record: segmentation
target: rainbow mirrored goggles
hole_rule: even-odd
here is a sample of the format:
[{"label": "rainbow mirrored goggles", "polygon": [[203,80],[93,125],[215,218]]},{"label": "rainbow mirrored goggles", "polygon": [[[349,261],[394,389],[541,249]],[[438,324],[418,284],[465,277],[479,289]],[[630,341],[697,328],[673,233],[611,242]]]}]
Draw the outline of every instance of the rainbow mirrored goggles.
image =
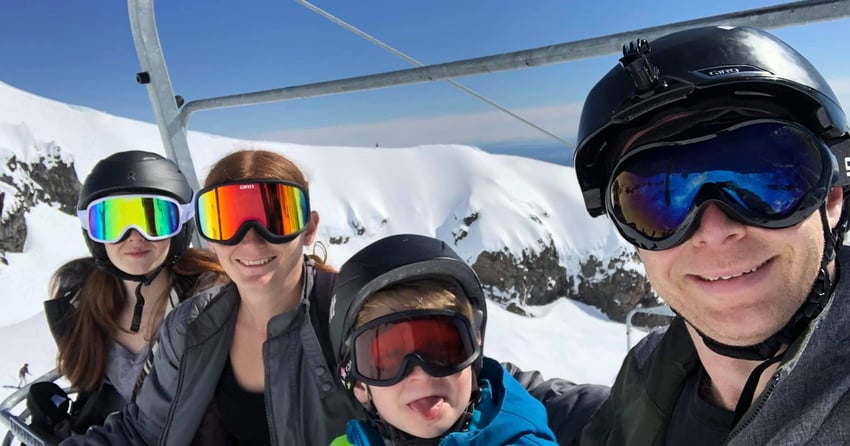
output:
[{"label": "rainbow mirrored goggles", "polygon": [[179,233],[185,223],[192,219],[194,211],[191,203],[182,204],[172,198],[158,195],[133,194],[108,196],[92,201],[84,210],[78,210],[77,214],[83,228],[91,240],[102,243],[115,243],[121,240],[130,229],[135,229],[146,239],[152,241],[167,239]]},{"label": "rainbow mirrored goggles", "polygon": [[686,241],[698,226],[701,215],[708,204],[716,204],[731,218],[748,225],[766,228],[786,228],[800,223],[822,205],[838,177],[838,166],[835,157],[823,141],[807,129],[795,123],[772,120],[754,120],[735,125],[720,131],[694,139],[649,144],[630,151],[614,166],[605,197],[607,212],[622,235],[633,244],[646,250],[662,250],[671,248]]},{"label": "rainbow mirrored goggles", "polygon": [[229,182],[202,189],[196,196],[196,214],[199,233],[205,239],[213,242],[231,245],[239,243],[250,228],[254,230],[270,243],[285,243],[294,239],[308,226],[310,219],[310,209],[308,195],[303,186],[286,181],[253,179]]}]

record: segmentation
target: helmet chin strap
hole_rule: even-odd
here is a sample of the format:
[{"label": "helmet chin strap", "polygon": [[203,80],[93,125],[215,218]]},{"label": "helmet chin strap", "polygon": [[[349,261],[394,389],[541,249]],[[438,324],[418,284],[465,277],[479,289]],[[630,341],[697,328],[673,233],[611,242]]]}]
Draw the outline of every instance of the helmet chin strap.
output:
[{"label": "helmet chin strap", "polygon": [[782,347],[789,345],[799,336],[820,313],[826,305],[831,295],[833,285],[827,270],[827,264],[834,258],[837,240],[830,228],[826,213],[826,202],[819,209],[825,242],[818,274],[805,301],[785,325],[776,333],[759,343],[747,346],[735,346],[722,343],[710,337],[688,321],[689,325],[698,333],[707,347],[717,354],[731,358],[763,362],[752,371],[743,388],[736,407],[733,426],[739,421],[750,407],[758,382],[763,372],[770,366],[782,360],[786,351],[777,354]]},{"label": "helmet chin strap", "polygon": [[136,275],[127,273],[117,267],[110,262],[105,262],[100,259],[96,259],[95,262],[98,267],[111,274],[123,280],[131,281],[139,283],[135,290],[136,303],[130,328],[130,332],[135,333],[139,331],[141,323],[142,313],[145,301],[141,291],[143,286],[149,286],[161,272],[165,268],[175,263],[177,259],[168,260],[164,262],[151,273],[147,275]]},{"label": "helmet chin strap", "polygon": [[149,286],[166,266],[169,262],[165,262],[157,268],[149,275],[139,282],[139,283],[135,290],[136,303],[134,309],[130,330],[133,333],[137,333],[140,328],[142,313],[145,301],[141,291],[143,286]]}]

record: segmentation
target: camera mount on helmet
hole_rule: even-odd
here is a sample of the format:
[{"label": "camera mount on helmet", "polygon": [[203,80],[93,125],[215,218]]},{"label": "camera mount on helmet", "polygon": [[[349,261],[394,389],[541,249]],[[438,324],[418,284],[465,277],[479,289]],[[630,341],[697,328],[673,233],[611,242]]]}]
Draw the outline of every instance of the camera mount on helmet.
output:
[{"label": "camera mount on helmet", "polygon": [[[647,39],[638,39],[623,46],[623,57],[619,59],[620,64],[631,76],[636,88],[640,92],[647,92],[659,86],[659,71],[658,67],[652,64],[648,56],[651,50]],[[667,82],[662,80],[660,86],[665,87]]]}]

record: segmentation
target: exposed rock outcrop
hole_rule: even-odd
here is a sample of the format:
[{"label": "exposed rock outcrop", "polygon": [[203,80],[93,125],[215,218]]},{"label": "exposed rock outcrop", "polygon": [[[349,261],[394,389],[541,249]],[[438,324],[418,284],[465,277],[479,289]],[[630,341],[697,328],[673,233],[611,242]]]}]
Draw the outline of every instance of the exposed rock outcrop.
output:
[{"label": "exposed rock outcrop", "polygon": [[0,172],[0,225],[0,262],[7,263],[6,254],[12,252],[22,252],[27,237],[26,214],[32,207],[40,203],[52,204],[69,215],[75,215],[75,207],[81,184],[77,177],[73,162],[63,157],[61,149],[50,142],[42,147],[33,147],[28,160],[24,161],[14,154],[8,154]]},{"label": "exposed rock outcrop", "polygon": [[522,314],[526,313],[521,307],[546,304],[566,295],[568,286],[566,269],[560,265],[557,251],[551,240],[546,243],[538,241],[542,248],[537,252],[528,249],[516,254],[506,249],[496,252],[481,252],[472,266],[478,274],[489,297],[512,311]]}]

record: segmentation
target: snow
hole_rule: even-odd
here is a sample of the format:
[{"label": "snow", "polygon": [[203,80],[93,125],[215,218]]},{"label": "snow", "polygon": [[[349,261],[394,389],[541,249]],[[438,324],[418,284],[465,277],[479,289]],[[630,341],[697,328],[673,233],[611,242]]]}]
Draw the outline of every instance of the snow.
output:
[{"label": "snow", "polygon": [[[552,240],[567,271],[576,271],[578,261],[591,255],[604,259],[627,248],[604,218],[592,219],[586,213],[572,168],[515,156],[493,155],[470,146],[446,145],[397,148],[318,147],[272,142],[239,140],[190,131],[189,142],[201,182],[211,164],[226,153],[242,148],[263,148],[278,151],[293,159],[306,173],[311,183],[311,203],[321,216],[319,238],[327,245],[330,263],[337,267],[356,250],[383,236],[403,232],[434,235],[452,244],[461,256],[472,263],[481,250],[539,251]],[[551,305],[531,309],[538,317],[521,317],[490,303],[484,353],[499,360],[513,362],[525,370],[540,370],[546,378],[561,377],[579,383],[611,384],[627,350],[625,325],[609,321],[600,311],[568,299],[560,299]],[[20,366],[28,362],[34,378],[53,369],[56,350],[45,321],[42,307],[51,273],[67,260],[88,254],[76,219],[48,205],[37,205],[27,217],[28,236],[23,254],[7,254],[8,264],[0,267],[0,384],[15,384]],[[100,158],[114,152],[137,148],[164,153],[156,126],[38,97],[0,82],[0,163],[14,155],[24,160],[61,150],[61,160],[73,160],[81,179]],[[455,244],[454,238],[461,230],[469,233]],[[349,240],[343,244],[329,243],[332,237]],[[12,390],[0,388],[0,398],[5,398]]]}]

